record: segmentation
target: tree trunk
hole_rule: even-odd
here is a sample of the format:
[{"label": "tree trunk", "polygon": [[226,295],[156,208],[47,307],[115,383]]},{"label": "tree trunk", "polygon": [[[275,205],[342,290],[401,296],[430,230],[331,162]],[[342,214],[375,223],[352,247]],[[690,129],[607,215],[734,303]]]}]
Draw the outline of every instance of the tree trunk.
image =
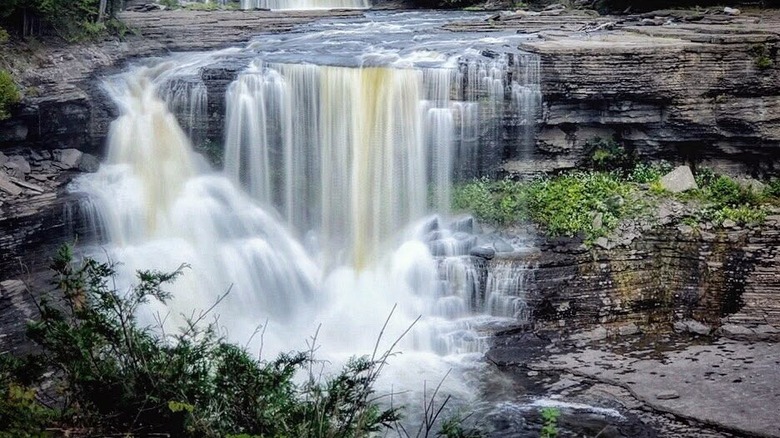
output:
[{"label": "tree trunk", "polygon": [[99,11],[98,22],[103,22],[105,19],[107,7],[107,0],[100,0]]}]

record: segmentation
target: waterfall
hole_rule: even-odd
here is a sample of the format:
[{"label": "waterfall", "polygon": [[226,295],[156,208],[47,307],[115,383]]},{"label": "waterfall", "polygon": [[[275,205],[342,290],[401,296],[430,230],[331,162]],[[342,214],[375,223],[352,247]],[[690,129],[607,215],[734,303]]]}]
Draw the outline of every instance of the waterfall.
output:
[{"label": "waterfall", "polygon": [[289,10],[304,10],[327,9],[365,9],[371,7],[370,0],[241,0],[241,9],[247,10],[252,9]]},{"label": "waterfall", "polygon": [[[383,320],[397,304],[381,349],[422,315],[400,348],[416,356],[397,372],[443,368],[442,356],[483,352],[489,324],[527,318],[522,287],[527,271],[508,267],[488,273],[486,260],[469,254],[479,243],[479,227],[471,221],[451,217],[450,200],[453,181],[481,175],[510,149],[517,153],[530,141],[540,106],[538,58],[506,48],[507,54],[459,47],[469,38],[452,42],[456,55],[421,50],[362,48],[333,62],[330,45],[350,48],[356,33],[335,22],[320,33],[301,33],[289,41],[255,42],[245,48],[198,54],[181,54],[144,64],[108,80],[106,89],[120,110],[108,137],[108,158],[98,173],[81,177],[72,188],[87,195],[82,210],[92,228],[100,231],[108,258],[124,263],[118,267],[120,288],[132,283],[136,269],[174,270],[185,261],[193,267],[170,289],[175,298],[167,307],[153,302],[144,321],[153,321],[152,315],[170,313],[169,325],[176,326],[178,315],[209,307],[222,292],[231,291],[218,310],[230,338],[242,343],[250,338],[258,324],[268,324],[263,350],[268,354],[302,347],[322,322],[318,340],[335,358],[372,351]],[[193,150],[192,143],[208,140],[209,106],[218,104],[203,81],[206,68],[222,68],[225,62],[242,63],[240,72],[225,91],[224,169],[211,169]],[[413,27],[370,22],[358,31],[381,38],[428,38]],[[321,61],[316,64],[301,63],[301,59]]]}]

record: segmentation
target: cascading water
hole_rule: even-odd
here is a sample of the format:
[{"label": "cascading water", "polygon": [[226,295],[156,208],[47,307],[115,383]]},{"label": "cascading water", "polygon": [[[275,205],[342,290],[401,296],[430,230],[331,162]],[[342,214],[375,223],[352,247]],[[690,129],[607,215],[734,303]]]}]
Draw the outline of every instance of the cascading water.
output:
[{"label": "cascading water", "polygon": [[[232,290],[219,307],[220,322],[236,342],[249,340],[258,324],[269,323],[263,342],[265,355],[302,347],[322,323],[318,339],[331,360],[371,352],[384,319],[397,304],[383,347],[421,315],[412,332],[402,342],[404,366],[390,368],[388,384],[420,388],[420,378],[440,379],[448,368],[464,366],[454,355],[481,351],[484,337],[478,328],[496,319],[525,317],[519,272],[485,278],[470,250],[478,244],[473,222],[448,218],[453,176],[474,176],[460,169],[481,159],[486,150],[503,149],[509,129],[532,132],[539,100],[538,59],[511,48],[517,34],[483,40],[467,35],[449,35],[432,44],[429,35],[417,33],[449,18],[444,15],[421,19],[419,14],[403,14],[359,24],[325,23],[319,28],[274,41],[258,40],[243,50],[231,49],[207,54],[181,55],[139,67],[112,79],[106,87],[121,111],[108,137],[108,159],[98,173],[78,180],[73,189],[87,193],[91,220],[102,227],[110,257],[121,262],[120,281],[128,285],[137,269],[173,270],[186,261],[193,267],[171,288],[175,299],[166,307],[154,305],[148,311],[177,315],[208,308],[223,291]],[[207,119],[205,86],[199,73],[211,63],[233,61],[247,64],[226,93],[224,172],[213,172],[193,150],[190,140]],[[470,392],[458,378],[449,390]],[[508,146],[521,150],[524,134]]]},{"label": "cascading water", "polygon": [[246,10],[255,9],[288,10],[304,10],[327,9],[365,9],[371,7],[370,0],[241,0],[241,8]]}]

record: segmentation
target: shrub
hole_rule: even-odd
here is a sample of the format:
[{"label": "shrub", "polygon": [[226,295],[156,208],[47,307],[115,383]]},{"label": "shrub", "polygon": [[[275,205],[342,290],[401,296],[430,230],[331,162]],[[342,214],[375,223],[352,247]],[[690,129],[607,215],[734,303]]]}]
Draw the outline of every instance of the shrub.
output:
[{"label": "shrub", "polygon": [[612,139],[602,139],[597,137],[586,142],[585,147],[585,157],[584,166],[591,169],[599,171],[608,171],[619,170],[623,172],[629,172],[634,166],[636,155],[631,151],[627,150],[625,146]]},{"label": "shrub", "polygon": [[556,438],[558,435],[558,428],[557,430],[558,419],[561,413],[557,408],[549,407],[541,409],[541,415],[544,422],[543,426],[540,433],[540,438]]},{"label": "shrub", "polygon": [[11,75],[11,74],[4,70],[0,70],[0,121],[10,117],[10,109],[20,101],[20,92]]},{"label": "shrub", "polygon": [[749,53],[753,56],[755,65],[757,69],[763,70],[771,68],[773,65],[772,55],[770,49],[764,44],[757,44],[750,48]]},{"label": "shrub", "polygon": [[[596,172],[576,172],[550,178],[546,178],[524,183],[510,180],[491,182],[484,179],[456,187],[454,191],[453,206],[457,209],[471,212],[482,220],[502,225],[510,224],[529,219],[541,225],[550,236],[572,236],[581,234],[590,239],[606,234],[616,226],[621,219],[633,213],[632,208],[626,200],[633,194],[633,187],[614,173]],[[602,228],[594,229],[593,224],[594,214],[602,213]]]},{"label": "shrub", "polygon": [[736,207],[725,206],[715,210],[709,215],[711,220],[718,225],[722,225],[725,220],[731,220],[740,225],[750,225],[763,223],[766,218],[766,212],[760,207],[748,205],[744,205]]},{"label": "shrub", "polygon": [[742,186],[728,176],[722,175],[717,177],[705,188],[707,199],[718,206],[729,206],[733,207],[746,204],[750,205],[754,205],[760,202],[759,197],[749,189]]},{"label": "shrub", "polygon": [[[534,220],[544,226],[550,235],[572,236],[582,233],[586,238],[591,239],[605,234],[612,230],[629,212],[627,200],[632,193],[632,187],[621,180],[614,174],[599,172],[592,173],[574,173],[554,178],[537,181],[530,186],[529,191],[528,215]],[[593,229],[593,218],[598,212],[602,214],[602,229]]]},{"label": "shrub", "polygon": [[[28,335],[40,348],[41,353],[27,358],[27,363],[41,365],[37,370],[7,361],[0,366],[0,436],[36,435],[48,424],[85,428],[94,435],[163,433],[178,436],[210,437],[232,435],[323,437],[347,436],[362,437],[389,426],[399,418],[396,408],[383,409],[374,403],[372,386],[390,352],[378,357],[362,357],[351,359],[342,371],[329,380],[321,380],[310,371],[314,360],[311,352],[283,354],[271,361],[259,361],[242,349],[219,338],[215,324],[200,325],[208,311],[191,321],[177,335],[159,335],[137,324],[135,313],[139,306],[153,299],[165,301],[171,296],[162,288],[180,276],[185,266],[172,273],[138,271],[138,284],[124,294],[112,288],[113,266],[88,259],[77,264],[72,262],[72,250],[63,246],[54,261],[55,283],[65,302],[45,299],[39,303],[40,316],[29,325]],[[43,370],[54,372],[63,410],[55,412],[37,401],[33,386],[43,378]],[[296,378],[302,372],[305,379]]]},{"label": "shrub", "polygon": [[627,180],[639,183],[653,183],[659,181],[661,178],[672,170],[671,164],[665,161],[662,161],[657,163],[637,163],[627,176]]}]

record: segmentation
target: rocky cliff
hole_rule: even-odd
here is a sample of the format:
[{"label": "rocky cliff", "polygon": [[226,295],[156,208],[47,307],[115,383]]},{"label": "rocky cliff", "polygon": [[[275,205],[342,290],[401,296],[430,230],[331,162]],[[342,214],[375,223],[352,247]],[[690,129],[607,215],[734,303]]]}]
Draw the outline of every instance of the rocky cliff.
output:
[{"label": "rocky cliff", "polygon": [[[542,62],[542,84],[545,106],[537,142],[538,159],[534,167],[554,168],[573,167],[581,160],[585,143],[595,137],[616,137],[642,156],[702,164],[738,173],[771,174],[776,171],[780,137],[780,60],[778,53],[780,38],[780,15],[769,12],[734,17],[662,11],[641,16],[563,22],[556,27],[557,17],[523,17],[511,20],[497,19],[498,27],[513,26],[520,32],[539,31],[539,38],[524,44],[523,48],[540,55]],[[513,162],[506,165],[508,171],[526,171],[528,163]]]}]

